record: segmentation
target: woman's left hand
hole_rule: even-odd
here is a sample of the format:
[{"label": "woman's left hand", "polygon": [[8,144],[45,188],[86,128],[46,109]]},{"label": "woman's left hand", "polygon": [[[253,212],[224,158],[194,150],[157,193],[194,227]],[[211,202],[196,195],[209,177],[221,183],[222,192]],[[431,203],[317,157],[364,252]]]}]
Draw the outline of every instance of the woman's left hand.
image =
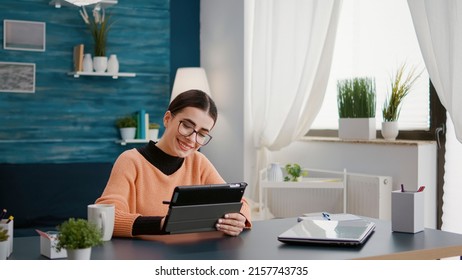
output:
[{"label": "woman's left hand", "polygon": [[238,236],[243,230],[245,226],[246,219],[242,214],[238,213],[232,213],[224,215],[224,218],[220,218],[216,226],[217,230],[218,230],[226,234],[233,236]]}]

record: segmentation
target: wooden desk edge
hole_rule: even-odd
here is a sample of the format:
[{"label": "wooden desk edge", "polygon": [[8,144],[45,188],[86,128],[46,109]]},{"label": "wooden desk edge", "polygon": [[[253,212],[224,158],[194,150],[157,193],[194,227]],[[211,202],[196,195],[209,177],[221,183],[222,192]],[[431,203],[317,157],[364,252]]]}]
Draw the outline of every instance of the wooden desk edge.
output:
[{"label": "wooden desk edge", "polygon": [[398,253],[383,255],[374,256],[362,258],[358,258],[355,260],[435,260],[449,257],[462,256],[462,245],[458,246],[454,246],[439,248],[409,251]]}]

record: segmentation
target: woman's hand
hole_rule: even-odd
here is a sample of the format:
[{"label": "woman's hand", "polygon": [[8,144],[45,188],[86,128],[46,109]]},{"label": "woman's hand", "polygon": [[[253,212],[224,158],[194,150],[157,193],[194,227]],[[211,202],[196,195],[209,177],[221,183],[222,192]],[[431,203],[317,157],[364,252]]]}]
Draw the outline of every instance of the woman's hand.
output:
[{"label": "woman's hand", "polygon": [[246,219],[242,214],[238,213],[229,213],[231,214],[226,214],[224,217],[219,219],[217,224],[216,225],[217,230],[218,230],[226,234],[233,236],[238,236],[243,230],[245,226]]}]

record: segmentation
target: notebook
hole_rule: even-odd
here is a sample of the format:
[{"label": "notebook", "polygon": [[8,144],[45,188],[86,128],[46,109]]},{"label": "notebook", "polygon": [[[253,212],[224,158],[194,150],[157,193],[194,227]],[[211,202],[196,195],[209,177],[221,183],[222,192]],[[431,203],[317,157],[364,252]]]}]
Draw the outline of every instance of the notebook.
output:
[{"label": "notebook", "polygon": [[239,213],[241,209],[242,205],[241,201],[244,194],[247,183],[242,182],[240,183],[232,183],[205,185],[183,186],[177,186],[174,190],[171,200],[168,202],[169,206],[169,210],[164,223],[163,231],[167,234],[196,232],[217,230],[215,226],[218,219],[229,213]]},{"label": "notebook", "polygon": [[375,223],[367,220],[361,219],[333,220],[323,220],[303,219],[291,228],[278,236],[278,240],[285,243],[295,243],[318,244],[332,245],[351,246],[357,246],[363,244],[375,229]]}]

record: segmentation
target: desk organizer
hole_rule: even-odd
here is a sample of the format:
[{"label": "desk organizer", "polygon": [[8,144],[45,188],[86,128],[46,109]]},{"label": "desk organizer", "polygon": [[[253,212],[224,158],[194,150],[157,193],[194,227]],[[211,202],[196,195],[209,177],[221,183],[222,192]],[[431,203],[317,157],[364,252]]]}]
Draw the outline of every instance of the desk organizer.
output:
[{"label": "desk organizer", "polygon": [[7,256],[9,257],[13,251],[13,247],[14,229],[14,220],[12,220],[7,223],[8,220],[6,219],[2,219],[0,222],[0,228],[3,229],[7,229],[9,237],[7,241],[9,243],[8,246],[8,251]]},{"label": "desk organizer", "polygon": [[424,192],[415,192],[407,191],[403,192],[399,190],[392,192],[392,231],[401,232],[412,233],[416,233],[424,230]]}]

